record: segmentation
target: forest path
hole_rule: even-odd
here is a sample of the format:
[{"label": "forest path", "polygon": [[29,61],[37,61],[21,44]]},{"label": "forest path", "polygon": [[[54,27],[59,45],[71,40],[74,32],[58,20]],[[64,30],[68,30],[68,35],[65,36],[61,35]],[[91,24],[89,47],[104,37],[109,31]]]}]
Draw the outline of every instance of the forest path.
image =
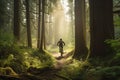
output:
[{"label": "forest path", "polygon": [[60,57],[60,53],[54,53],[52,54],[55,59],[56,59],[56,63],[54,65],[55,69],[60,69],[64,67],[64,66],[69,64],[72,63],[72,59],[70,58],[72,55],[73,51],[69,52],[64,52],[62,57],[61,55]]}]

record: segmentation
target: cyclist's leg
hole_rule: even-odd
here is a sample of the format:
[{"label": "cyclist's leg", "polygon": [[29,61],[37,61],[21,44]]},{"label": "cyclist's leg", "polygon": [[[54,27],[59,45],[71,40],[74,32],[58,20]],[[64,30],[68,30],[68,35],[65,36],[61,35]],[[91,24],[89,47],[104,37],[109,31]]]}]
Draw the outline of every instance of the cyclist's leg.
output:
[{"label": "cyclist's leg", "polygon": [[63,47],[59,47],[59,52],[61,53],[61,57],[63,54]]}]

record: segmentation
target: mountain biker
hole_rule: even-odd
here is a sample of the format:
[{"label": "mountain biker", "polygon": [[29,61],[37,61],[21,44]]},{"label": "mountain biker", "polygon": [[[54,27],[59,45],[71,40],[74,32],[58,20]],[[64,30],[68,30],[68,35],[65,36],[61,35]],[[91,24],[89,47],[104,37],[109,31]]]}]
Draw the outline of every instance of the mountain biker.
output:
[{"label": "mountain biker", "polygon": [[61,54],[62,57],[63,55],[63,46],[65,46],[65,42],[61,40],[63,39],[61,37],[60,39],[57,43],[57,46],[59,46],[59,51]]}]

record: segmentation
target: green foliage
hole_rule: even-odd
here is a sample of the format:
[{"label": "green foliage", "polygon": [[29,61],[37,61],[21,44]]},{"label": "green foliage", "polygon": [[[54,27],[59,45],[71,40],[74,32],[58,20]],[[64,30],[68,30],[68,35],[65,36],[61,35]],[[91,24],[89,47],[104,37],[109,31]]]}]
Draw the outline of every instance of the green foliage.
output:
[{"label": "green foliage", "polygon": [[4,31],[1,31],[0,38],[0,59],[7,58],[9,55],[10,54],[12,53],[13,47],[12,48],[13,42],[13,38],[12,34],[5,33],[1,33]]},{"label": "green foliage", "polygon": [[8,39],[8,37],[4,37],[6,38],[2,38],[0,41],[1,41],[0,46],[0,66],[3,67],[10,66],[14,71],[18,73],[25,72],[26,72],[29,67],[43,68],[44,67],[53,67],[53,62],[54,62],[53,58],[48,54],[50,53],[46,53],[40,52],[37,50],[27,48],[19,47],[19,46],[12,43],[12,39]]},{"label": "green foliage", "polygon": [[53,65],[53,61],[54,61],[52,57],[47,53],[43,53],[38,51],[38,50],[31,49],[23,47],[19,47],[19,46],[13,43],[13,36],[11,34],[5,33],[4,34],[0,34],[0,67],[4,67],[9,66],[16,72],[18,73],[25,72],[26,72],[29,67],[43,68],[44,67],[52,67]]},{"label": "green foliage", "polygon": [[[16,72],[20,72],[24,70],[22,69],[23,65],[24,57],[23,57],[21,49],[15,44],[13,43],[14,41],[13,35],[9,33],[5,32],[7,33],[3,33],[3,31],[1,31],[0,38],[0,67],[4,67],[9,66],[15,70]],[[18,65],[19,67],[20,68],[17,67]]]},{"label": "green foliage", "polygon": [[120,59],[120,39],[116,39],[114,40],[107,40],[105,41],[111,48],[113,52],[113,54],[112,55],[108,55],[106,59],[103,61],[101,61],[101,58],[96,58],[92,59],[92,64],[93,66],[86,72],[84,76],[85,76],[84,79],[85,80],[119,80],[120,78],[119,79],[120,73],[120,61],[119,63]]},{"label": "green foliage", "polygon": [[120,66],[116,66],[112,67],[108,67],[96,69],[90,69],[86,74],[86,79],[84,80],[119,80],[120,72]]},{"label": "green foliage", "polygon": [[120,53],[120,39],[115,39],[117,40],[108,40],[106,41],[108,45],[109,43],[112,48],[116,53]]},{"label": "green foliage", "polygon": [[116,53],[119,53],[120,51],[120,39],[117,39],[113,40],[107,40],[107,43],[111,45],[110,46],[114,49]]},{"label": "green foliage", "polygon": [[[116,65],[116,63],[120,65],[120,63],[118,61],[120,60],[120,39],[116,39],[116,40],[107,40],[106,42],[109,44],[110,44],[111,47],[111,46],[115,53],[115,56],[113,56],[113,58],[111,59],[111,63],[113,63],[114,62],[115,65]],[[118,62],[118,63],[117,62]]]},{"label": "green foliage", "polygon": [[120,25],[120,16],[118,15],[114,15],[114,21],[115,27],[119,27]]},{"label": "green foliage", "polygon": [[47,52],[41,52],[37,50],[35,51],[31,54],[32,57],[36,57],[38,60],[39,58],[39,60],[41,63],[42,67],[53,67],[53,64],[54,60],[51,55]]},{"label": "green foliage", "polygon": [[120,38],[120,27],[115,27],[115,38],[118,39]]},{"label": "green foliage", "polygon": [[83,62],[84,61],[80,61],[74,60],[72,64],[65,66],[59,73],[60,75],[66,77],[71,80],[83,80],[84,78],[84,74],[86,70],[87,70],[90,65],[87,61]]},{"label": "green foliage", "polygon": [[14,68],[12,69],[16,71],[15,72],[19,73],[23,71],[24,64],[23,66],[24,56],[23,57],[22,53],[19,47],[12,45],[7,45],[5,46],[1,46],[0,51],[1,55],[0,53],[1,57],[0,55],[0,65],[1,67],[10,66],[12,68]]},{"label": "green foliage", "polygon": [[13,35],[12,34],[8,32],[8,34],[6,31],[6,33],[2,30],[0,30],[0,43],[3,43],[5,45],[9,44],[9,45],[13,44]]}]

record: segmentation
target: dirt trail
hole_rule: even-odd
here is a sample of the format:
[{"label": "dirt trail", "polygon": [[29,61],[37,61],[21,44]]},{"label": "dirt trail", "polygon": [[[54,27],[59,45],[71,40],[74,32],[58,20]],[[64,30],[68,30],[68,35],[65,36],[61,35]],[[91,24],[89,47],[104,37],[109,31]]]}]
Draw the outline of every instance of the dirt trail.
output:
[{"label": "dirt trail", "polygon": [[67,58],[72,54],[68,53],[64,53],[63,56],[60,56],[60,53],[55,53],[52,55],[56,58],[56,62],[54,66],[55,66],[55,69],[60,69],[66,65],[72,62],[72,60],[67,60]]}]

